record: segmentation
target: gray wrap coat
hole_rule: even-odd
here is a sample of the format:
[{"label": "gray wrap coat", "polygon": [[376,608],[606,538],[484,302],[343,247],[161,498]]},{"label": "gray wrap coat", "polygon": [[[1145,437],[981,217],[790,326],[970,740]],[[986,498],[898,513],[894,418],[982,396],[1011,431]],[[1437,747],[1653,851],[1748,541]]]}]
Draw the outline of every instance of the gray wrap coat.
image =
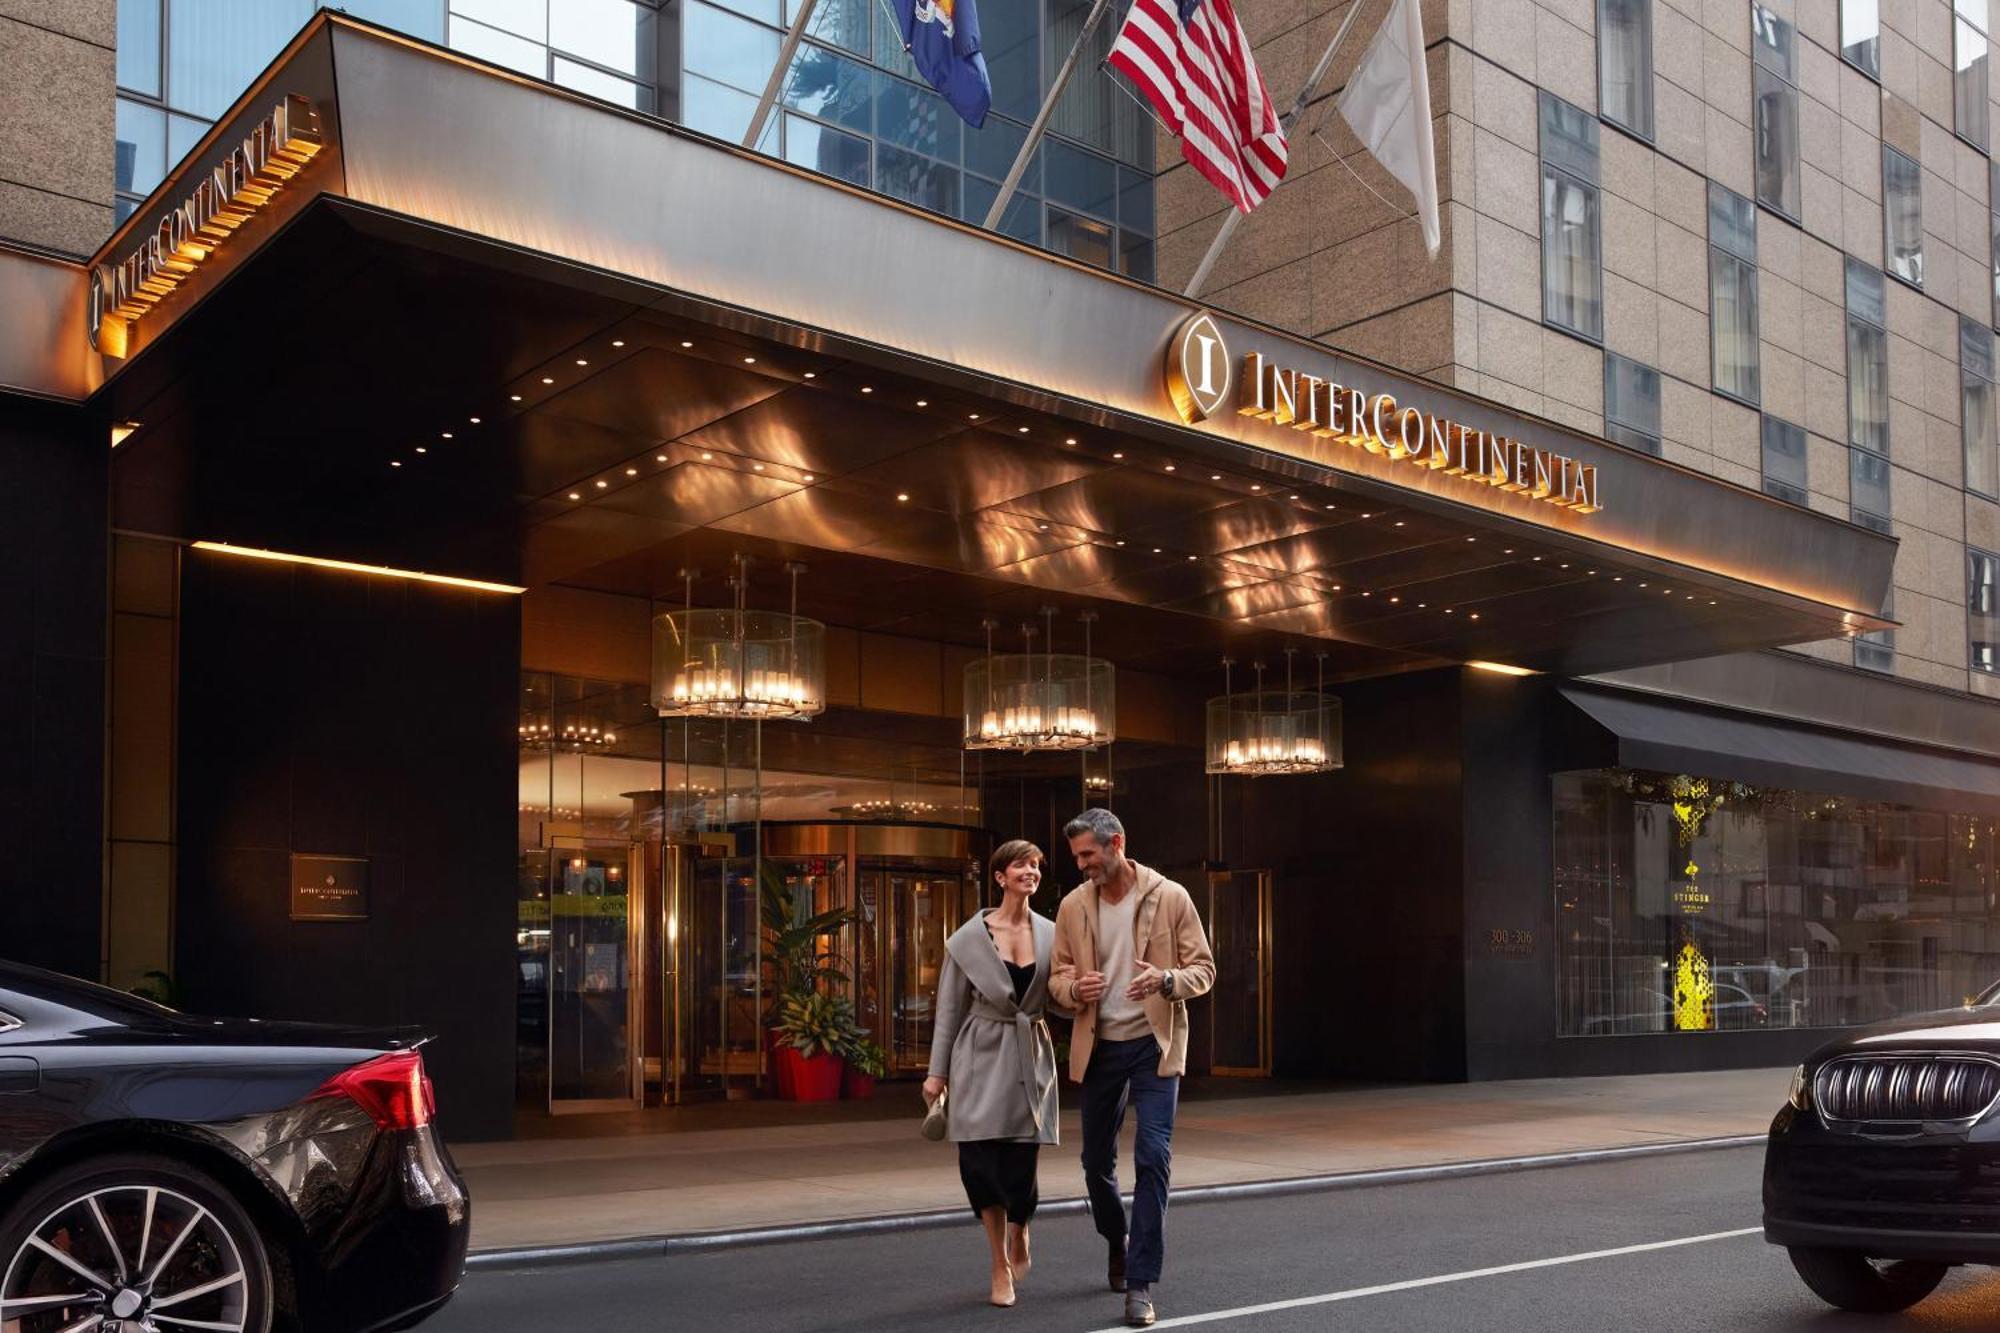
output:
[{"label": "gray wrap coat", "polygon": [[983,911],[973,915],[946,941],[946,957],[940,976],[929,1074],[947,1079],[949,1138],[953,1141],[1000,1139],[1053,1145],[1059,1143],[1057,1073],[1052,1041],[1045,1020],[1055,932],[1053,920],[1031,912],[1037,973],[1018,1007],[1009,973],[985,928]]}]

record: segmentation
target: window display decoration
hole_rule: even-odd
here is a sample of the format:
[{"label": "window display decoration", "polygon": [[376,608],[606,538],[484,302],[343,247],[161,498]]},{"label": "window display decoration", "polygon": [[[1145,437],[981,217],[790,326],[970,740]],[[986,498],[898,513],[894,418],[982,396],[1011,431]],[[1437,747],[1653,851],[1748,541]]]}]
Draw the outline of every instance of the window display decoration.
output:
[{"label": "window display decoration", "polygon": [[1017,654],[995,654],[992,649],[993,619],[983,621],[987,636],[987,655],[965,665],[963,680],[964,747],[968,750],[1047,751],[1084,751],[1107,745],[1115,739],[1114,666],[1110,661],[1090,656],[1091,628],[1097,613],[1086,611],[1079,615],[1085,631],[1085,652],[1080,655],[1053,652],[1055,607],[1043,607],[1045,651],[1033,650],[1034,626],[1022,625],[1023,651]]},{"label": "window display decoration", "polygon": [[1713,1008],[1714,989],[1710,964],[1690,933],[1685,931],[1676,964],[1673,997],[1673,1015],[1675,1029],[1681,1031],[1705,1031],[1713,1026]]},{"label": "window display decoration", "polygon": [[807,720],[825,710],[825,625],[796,613],[798,578],[805,567],[793,561],[784,567],[791,578],[791,610],[785,613],[750,610],[745,605],[750,559],[738,555],[730,582],[736,605],[722,609],[699,609],[692,607],[693,570],[682,571],[688,586],[686,610],[657,614],[653,623],[651,702],[661,717],[709,717],[765,720]]},{"label": "window display decoration", "polygon": [[1225,695],[1207,701],[1206,773],[1259,776],[1326,772],[1343,766],[1343,730],[1340,700],[1324,692],[1324,653],[1318,654],[1319,688],[1308,692],[1293,689],[1293,660],[1296,649],[1286,648],[1286,686],[1282,692],[1263,689],[1264,663],[1256,661],[1257,689],[1239,696],[1233,692],[1232,658],[1224,657]]}]

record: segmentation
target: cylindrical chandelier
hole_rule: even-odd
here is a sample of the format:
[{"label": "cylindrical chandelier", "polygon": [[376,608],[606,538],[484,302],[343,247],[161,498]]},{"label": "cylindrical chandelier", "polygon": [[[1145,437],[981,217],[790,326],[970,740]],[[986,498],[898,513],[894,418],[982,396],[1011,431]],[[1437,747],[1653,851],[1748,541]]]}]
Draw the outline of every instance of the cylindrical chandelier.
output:
[{"label": "cylindrical chandelier", "polygon": [[568,720],[558,725],[553,724],[545,714],[517,724],[517,739],[523,748],[569,749],[579,751],[603,750],[617,743],[616,732],[590,720]]},{"label": "cylindrical chandelier", "polygon": [[748,561],[740,557],[733,585],[737,605],[726,609],[693,609],[689,574],[689,606],[682,611],[662,613],[654,618],[651,697],[660,716],[801,720],[817,715],[825,708],[825,627],[821,622],[797,615],[797,578],[803,567],[794,563],[786,567],[793,580],[790,613],[748,610],[744,605]]},{"label": "cylindrical chandelier", "polygon": [[[1262,663],[1257,663],[1258,688],[1242,695],[1234,694],[1229,674],[1233,661],[1224,657],[1225,695],[1207,701],[1206,773],[1257,776],[1324,772],[1343,766],[1341,705],[1339,699],[1320,690],[1304,691],[1292,689],[1291,649],[1287,649],[1286,689],[1267,691],[1262,688]],[[1325,654],[1319,654],[1320,676],[1323,684]]]},{"label": "cylindrical chandelier", "polygon": [[992,653],[993,620],[986,620],[987,655],[966,665],[963,678],[964,747],[970,750],[1071,751],[1092,749],[1115,740],[1114,666],[1109,661],[1089,656],[1089,635],[1095,613],[1084,612],[1085,651],[1082,655],[1053,653],[1053,606],[1042,609],[1047,626],[1046,651],[1033,652],[1034,627],[1023,625],[1024,651],[1016,655]]}]

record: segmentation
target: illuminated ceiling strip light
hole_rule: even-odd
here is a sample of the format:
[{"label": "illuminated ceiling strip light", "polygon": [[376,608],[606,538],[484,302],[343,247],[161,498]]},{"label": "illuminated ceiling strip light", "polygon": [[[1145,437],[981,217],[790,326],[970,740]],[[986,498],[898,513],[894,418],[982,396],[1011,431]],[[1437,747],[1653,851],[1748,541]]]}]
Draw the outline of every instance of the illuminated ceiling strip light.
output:
[{"label": "illuminated ceiling strip light", "polygon": [[526,587],[314,556],[243,547],[221,542],[198,540],[191,544],[196,549],[276,562],[291,563],[336,570],[397,578],[461,588],[517,595],[525,593]]},{"label": "illuminated ceiling strip light", "polygon": [[1483,671],[1511,676],[1529,676],[1537,673],[1531,669],[1490,661],[1476,660],[1465,663],[1468,667]]}]

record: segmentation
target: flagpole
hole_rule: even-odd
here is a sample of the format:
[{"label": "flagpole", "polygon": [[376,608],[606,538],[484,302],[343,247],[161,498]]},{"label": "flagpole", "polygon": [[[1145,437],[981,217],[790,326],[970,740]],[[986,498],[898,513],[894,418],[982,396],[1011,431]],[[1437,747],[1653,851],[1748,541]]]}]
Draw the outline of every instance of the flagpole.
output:
[{"label": "flagpole", "polygon": [[[1362,10],[1365,0],[1353,0],[1348,12],[1333,38],[1281,121],[1281,127],[1288,140],[1294,127],[1306,108],[1312,95],[1329,71],[1334,58]],[[1185,289],[1184,296],[1193,298],[1209,278],[1221,252],[1247,214],[1232,208]]]},{"label": "flagpole", "polygon": [[1096,0],[1077,39],[1060,69],[983,223],[986,229],[996,229],[1043,134],[1057,102],[1071,77],[1085,47],[1109,5],[1109,0]]},{"label": "flagpole", "polygon": [[818,0],[798,0],[799,8],[783,42],[775,65],[753,116],[742,146],[754,150],[760,140],[793,58]]}]

